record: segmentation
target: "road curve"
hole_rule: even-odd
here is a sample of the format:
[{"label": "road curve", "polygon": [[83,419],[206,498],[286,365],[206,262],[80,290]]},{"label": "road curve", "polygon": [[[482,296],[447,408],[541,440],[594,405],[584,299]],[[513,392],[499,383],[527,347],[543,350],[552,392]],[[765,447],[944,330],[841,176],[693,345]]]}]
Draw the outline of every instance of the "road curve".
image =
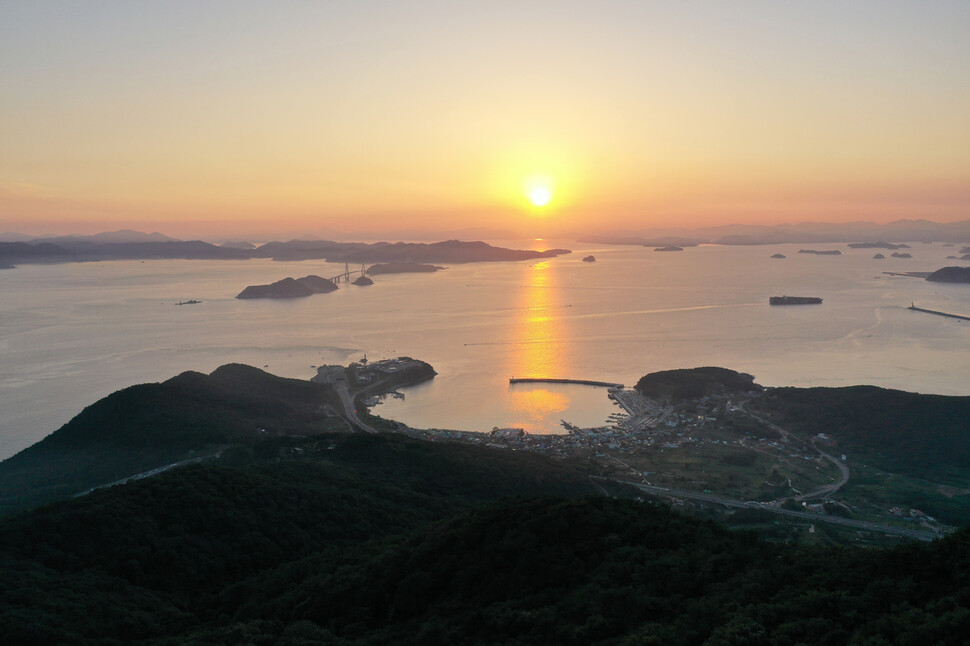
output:
[{"label": "road curve", "polygon": [[832,523],[863,530],[903,536],[925,541],[931,541],[941,537],[941,534],[931,531],[910,529],[877,523],[828,515],[790,510],[771,506],[755,501],[741,501],[706,493],[668,488],[621,480],[614,480],[614,482],[629,485],[653,495],[668,497],[683,498],[715,503],[730,507],[760,509],[771,513],[814,521]]}]

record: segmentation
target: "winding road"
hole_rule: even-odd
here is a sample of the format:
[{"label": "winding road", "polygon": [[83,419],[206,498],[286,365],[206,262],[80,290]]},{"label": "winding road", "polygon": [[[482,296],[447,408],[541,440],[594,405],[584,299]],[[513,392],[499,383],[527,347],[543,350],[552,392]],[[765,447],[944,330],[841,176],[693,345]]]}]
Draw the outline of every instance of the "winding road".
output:
[{"label": "winding road", "polygon": [[[790,510],[772,506],[756,501],[741,501],[706,493],[662,487],[621,480],[613,480],[613,482],[629,485],[652,495],[658,496],[689,499],[720,504],[728,507],[758,509],[776,514],[818,522],[837,524],[862,530],[897,535],[924,541],[932,541],[943,535],[932,531],[911,529],[830,515]],[[607,480],[611,479],[593,476],[598,479]]]},{"label": "winding road", "polygon": [[[819,487],[811,491],[799,495],[793,499],[799,502],[812,499],[830,496],[840,490],[848,481],[850,477],[850,470],[845,463],[819,449],[814,438],[810,445],[820,456],[828,460],[839,469],[841,476],[837,482]],[[747,415],[776,432],[787,440],[793,437],[801,443],[801,439],[782,428],[745,408],[747,401],[739,402],[738,408]]]}]

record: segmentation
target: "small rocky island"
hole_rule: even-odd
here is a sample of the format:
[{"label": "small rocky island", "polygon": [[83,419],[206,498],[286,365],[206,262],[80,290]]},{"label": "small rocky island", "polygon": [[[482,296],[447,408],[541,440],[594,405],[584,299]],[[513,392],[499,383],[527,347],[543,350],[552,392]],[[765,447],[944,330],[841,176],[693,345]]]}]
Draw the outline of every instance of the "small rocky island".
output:
[{"label": "small rocky island", "polygon": [[373,285],[374,281],[370,278],[364,275],[362,275],[356,279],[352,283],[353,285],[362,286],[366,286]]},{"label": "small rocky island", "polygon": [[254,285],[248,286],[235,298],[244,299],[269,298],[279,299],[303,297],[318,293],[327,293],[339,289],[331,280],[315,275],[309,275],[298,279],[289,277],[267,285]]},{"label": "small rocky island", "polygon": [[798,251],[801,254],[828,255],[841,255],[841,250],[822,250],[806,249],[802,249]]},{"label": "small rocky island", "polygon": [[846,246],[850,248],[878,248],[892,250],[907,248],[910,246],[903,243],[896,244],[887,242],[863,242],[861,243],[850,243]]},{"label": "small rocky island", "polygon": [[592,255],[588,255],[582,259],[583,262],[587,262],[589,263],[596,262],[596,258]]},{"label": "small rocky island", "polygon": [[881,253],[876,253],[873,257],[873,259],[885,259],[885,256]]},{"label": "small rocky island", "polygon": [[669,246],[658,247],[653,250],[659,252],[663,252],[684,251],[683,247],[668,245]]},{"label": "small rocky island", "polygon": [[926,281],[957,283],[970,283],[970,267],[961,267],[952,266],[942,268],[932,273],[926,277]]},{"label": "small rocky island", "polygon": [[912,258],[912,255],[908,253],[895,252],[891,254],[891,257],[898,258]]},{"label": "small rocky island", "polygon": [[366,273],[372,275],[388,274],[407,273],[431,273],[445,269],[445,267],[429,264],[425,264],[405,262],[392,262],[372,265],[367,269]]},{"label": "small rocky island", "polygon": [[776,259],[784,259],[787,257],[783,254],[779,253],[776,253],[771,256],[771,258]]}]

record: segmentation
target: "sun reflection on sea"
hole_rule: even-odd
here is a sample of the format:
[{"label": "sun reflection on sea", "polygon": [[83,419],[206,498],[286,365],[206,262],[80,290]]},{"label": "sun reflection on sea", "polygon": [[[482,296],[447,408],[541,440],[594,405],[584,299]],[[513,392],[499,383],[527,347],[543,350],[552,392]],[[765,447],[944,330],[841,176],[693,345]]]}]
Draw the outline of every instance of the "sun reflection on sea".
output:
[{"label": "sun reflection on sea", "polygon": [[[566,350],[563,341],[563,322],[559,310],[562,306],[559,299],[555,278],[555,269],[547,262],[540,262],[528,268],[525,285],[520,293],[518,304],[519,315],[515,323],[514,336],[517,342],[517,350],[512,356],[511,375],[522,378],[560,377]],[[534,432],[549,431],[542,422],[559,412],[567,410],[571,400],[566,394],[528,385],[510,386],[510,409],[516,416],[515,426]]]}]

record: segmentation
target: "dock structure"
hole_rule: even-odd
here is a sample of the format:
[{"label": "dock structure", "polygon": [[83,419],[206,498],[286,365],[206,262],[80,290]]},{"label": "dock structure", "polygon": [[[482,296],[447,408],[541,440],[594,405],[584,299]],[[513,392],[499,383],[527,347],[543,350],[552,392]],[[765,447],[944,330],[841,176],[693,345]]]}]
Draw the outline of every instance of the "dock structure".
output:
[{"label": "dock structure", "polygon": [[908,309],[914,311],[923,312],[950,318],[970,321],[970,316],[967,316],[949,313],[917,307],[913,303]]},{"label": "dock structure", "polygon": [[515,378],[513,377],[509,379],[509,384],[528,383],[550,383],[573,384],[596,386],[614,388],[624,388],[623,384],[614,383],[590,380],[557,378]]}]

